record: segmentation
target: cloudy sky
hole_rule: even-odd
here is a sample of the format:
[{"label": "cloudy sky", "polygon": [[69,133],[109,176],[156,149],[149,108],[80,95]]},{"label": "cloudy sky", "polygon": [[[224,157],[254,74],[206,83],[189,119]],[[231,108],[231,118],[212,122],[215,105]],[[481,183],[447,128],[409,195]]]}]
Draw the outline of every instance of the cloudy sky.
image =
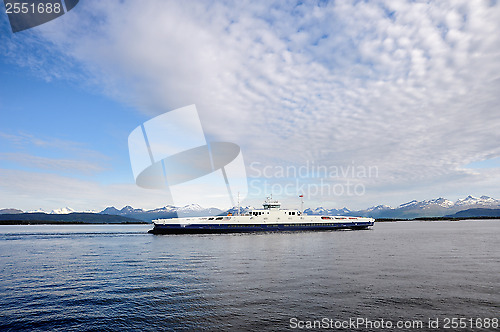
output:
[{"label": "cloudy sky", "polygon": [[290,207],[297,205],[299,193],[307,196],[305,206],[359,209],[381,204],[397,206],[408,201],[443,197],[454,200],[467,195],[500,197],[500,4],[495,1],[311,1],[303,2],[287,1],[94,1],[82,1],[64,16],[32,29],[12,34],[6,13],[0,15],[0,208],[37,209],[49,210],[68,206],[78,210],[100,210],[107,206],[153,208],[170,204],[171,196],[160,190],[148,190],[135,186],[126,142],[133,129],[157,115],[188,105],[196,104],[207,140],[239,144],[247,169],[249,192],[244,204],[257,205],[270,193]]}]

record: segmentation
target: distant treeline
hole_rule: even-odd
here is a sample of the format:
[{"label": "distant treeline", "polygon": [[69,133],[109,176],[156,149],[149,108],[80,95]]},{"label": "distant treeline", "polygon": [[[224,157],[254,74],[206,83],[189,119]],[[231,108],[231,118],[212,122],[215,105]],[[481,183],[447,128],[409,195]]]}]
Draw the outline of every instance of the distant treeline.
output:
[{"label": "distant treeline", "polygon": [[426,217],[416,218],[413,220],[432,220],[430,221],[437,220],[435,221],[444,220],[450,220],[454,221],[463,220],[482,219],[500,219],[500,217],[498,216],[480,216],[460,217],[449,217],[443,216],[445,217]]},{"label": "distant treeline", "polygon": [[500,219],[500,217],[496,216],[487,216],[465,217],[448,217],[445,216],[441,217],[422,217],[409,219],[405,219],[397,218],[399,219],[385,218],[378,218],[374,220],[377,222],[387,222],[408,221],[452,221],[467,220],[471,220],[478,219],[476,220],[489,219]]},{"label": "distant treeline", "polygon": [[414,220],[428,220],[432,221],[447,220],[459,220],[482,219],[500,219],[500,209],[478,208],[474,208],[460,211],[452,215],[448,215],[440,217],[429,217],[403,218],[377,218],[376,221],[381,222],[403,221]]},{"label": "distant treeline", "polygon": [[90,224],[148,224],[148,222],[144,222],[140,221],[136,222],[122,222],[118,223],[100,222],[89,222],[67,221],[54,221],[32,220],[0,220],[0,225],[68,225],[85,224],[89,225]]},{"label": "distant treeline", "polygon": [[21,213],[19,214],[0,214],[0,225],[48,224],[146,224],[147,222],[132,218],[115,215],[88,213],[53,214],[39,213]]}]

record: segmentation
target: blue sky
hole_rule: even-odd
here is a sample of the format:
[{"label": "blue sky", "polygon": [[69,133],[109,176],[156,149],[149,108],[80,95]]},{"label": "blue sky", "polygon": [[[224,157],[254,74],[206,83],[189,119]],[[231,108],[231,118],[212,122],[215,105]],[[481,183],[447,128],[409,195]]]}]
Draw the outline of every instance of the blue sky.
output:
[{"label": "blue sky", "polygon": [[[500,34],[500,4],[489,1],[411,1],[335,2],[245,1],[241,2],[119,1],[81,1],[72,11],[39,27],[13,34],[4,13],[0,14],[0,208],[38,209],[49,210],[68,206],[78,210],[101,209],[109,205],[153,208],[170,204],[168,194],[135,186],[128,155],[127,138],[132,130],[152,117],[183,106],[196,104],[208,140],[234,142],[242,148],[251,190],[245,203],[257,206],[270,192],[292,207],[300,190],[309,190],[306,205],[356,209],[381,204],[397,205],[411,200],[445,197],[453,200],[468,195],[500,197],[500,168],[495,160],[500,157]],[[308,176],[279,171],[308,168]],[[320,186],[338,190],[329,193],[313,192]],[[330,171],[325,175],[313,176],[314,167]],[[361,171],[375,168],[377,172],[364,177]],[[349,186],[359,188],[356,194],[347,194]],[[262,176],[270,171],[276,176]]]}]

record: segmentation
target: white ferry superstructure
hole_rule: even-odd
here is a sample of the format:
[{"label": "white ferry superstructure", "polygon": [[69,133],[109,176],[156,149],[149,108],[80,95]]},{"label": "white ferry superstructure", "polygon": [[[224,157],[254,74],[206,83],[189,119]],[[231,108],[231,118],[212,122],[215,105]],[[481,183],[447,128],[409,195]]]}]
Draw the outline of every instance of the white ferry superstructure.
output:
[{"label": "white ferry superstructure", "polygon": [[264,203],[262,209],[254,209],[243,215],[210,216],[208,217],[188,217],[182,218],[160,219],[153,220],[154,228],[150,232],[154,234],[195,234],[220,233],[263,232],[288,231],[331,230],[351,229],[355,230],[362,229],[366,229],[374,225],[374,219],[363,217],[337,216],[305,215],[302,211],[293,209],[281,209],[281,205],[277,200],[267,199]]}]

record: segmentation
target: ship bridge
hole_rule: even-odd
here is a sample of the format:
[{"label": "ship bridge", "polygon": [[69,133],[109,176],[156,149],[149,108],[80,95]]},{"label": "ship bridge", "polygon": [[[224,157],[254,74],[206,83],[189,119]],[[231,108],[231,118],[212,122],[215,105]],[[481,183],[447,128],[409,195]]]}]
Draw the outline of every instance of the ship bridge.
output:
[{"label": "ship bridge", "polygon": [[263,205],[263,208],[266,210],[279,210],[281,206],[281,204],[279,201],[275,200],[266,200]]}]

